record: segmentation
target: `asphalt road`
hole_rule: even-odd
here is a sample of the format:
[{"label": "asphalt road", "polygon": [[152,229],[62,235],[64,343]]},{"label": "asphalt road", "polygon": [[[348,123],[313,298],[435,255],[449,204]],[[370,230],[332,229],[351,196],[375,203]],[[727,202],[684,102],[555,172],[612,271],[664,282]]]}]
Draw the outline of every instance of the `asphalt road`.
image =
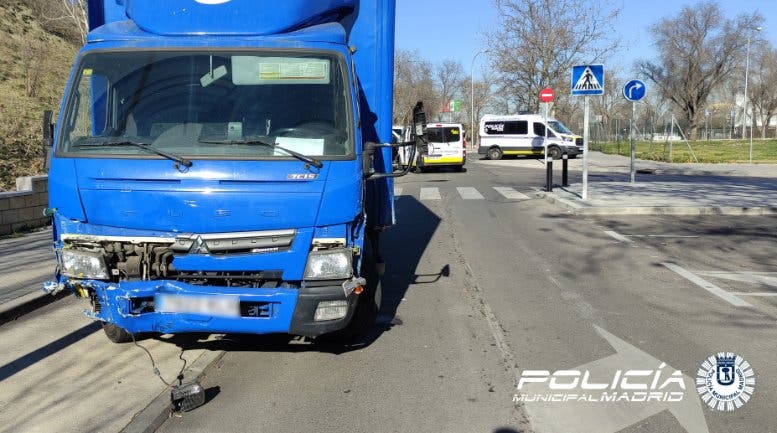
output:
[{"label": "asphalt road", "polygon": [[[191,363],[202,354],[224,349],[225,355],[205,374],[208,402],[196,410],[168,419],[158,431],[357,432],[684,432],[774,432],[773,397],[777,392],[774,325],[777,314],[777,217],[645,217],[585,219],[568,215],[562,208],[534,197],[545,179],[541,160],[470,161],[468,173],[445,172],[409,175],[396,182],[398,225],[385,234],[383,248],[387,263],[380,323],[362,343],[347,347],[275,336],[255,337],[229,336],[202,341],[161,337],[139,342],[152,352],[164,377],[172,378],[181,366],[179,355]],[[0,431],[117,431],[165,388],[153,374],[145,352],[132,345],[111,345],[96,325],[80,316],[82,302],[68,297],[0,327],[4,349],[0,354]],[[698,397],[695,381],[701,362],[720,351],[735,352],[752,366],[757,382],[750,402],[731,412],[711,410]],[[625,391],[623,376],[635,384],[659,374],[658,389],[680,393],[680,401],[526,401],[530,396],[596,394],[577,383],[565,390],[551,389],[551,381],[527,383],[517,392],[520,379],[535,371],[562,372],[553,382],[556,388],[571,384],[569,374],[589,372],[588,385],[616,383],[606,391]],[[2,262],[16,278],[33,278],[41,263]],[[31,257],[50,253],[48,246],[32,243],[23,251]]]},{"label": "asphalt road", "polygon": [[[442,172],[408,176],[397,181],[398,225],[385,235],[383,247],[387,260],[381,323],[363,344],[346,348],[279,338],[236,338],[218,343],[228,352],[203,380],[211,398],[204,407],[168,420],[159,431],[321,431],[658,432],[775,432],[772,405],[777,386],[774,353],[777,280],[775,218],[713,218],[639,217],[597,220],[570,217],[560,208],[534,197],[533,191],[543,184],[543,167],[539,160],[496,161],[470,161],[468,173]],[[614,375],[661,373],[661,383],[675,371],[680,379],[661,390],[679,392],[681,401],[613,402],[514,402],[524,395],[551,393],[548,383],[532,383],[516,394],[516,385],[526,370],[588,370],[592,382],[610,382]],[[705,407],[695,388],[696,372],[706,358],[722,351],[736,353],[752,365],[757,382],[751,401],[733,412],[720,412]]]}]

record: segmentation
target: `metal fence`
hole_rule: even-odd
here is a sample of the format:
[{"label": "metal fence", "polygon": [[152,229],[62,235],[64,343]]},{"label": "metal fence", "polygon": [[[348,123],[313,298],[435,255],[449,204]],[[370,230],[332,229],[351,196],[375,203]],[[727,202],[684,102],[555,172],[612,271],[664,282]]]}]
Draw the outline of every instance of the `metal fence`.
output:
[{"label": "metal fence", "polygon": [[[657,124],[637,124],[636,129],[636,136],[637,140],[662,142],[675,141],[681,141],[685,138],[690,140],[688,128],[682,128],[676,122],[673,127],[671,122]],[[615,119],[609,125],[601,123],[591,123],[590,130],[592,143],[609,142],[615,142],[629,140],[629,119]],[[736,140],[749,139],[752,128],[747,128],[743,137],[741,125],[737,127],[713,128],[702,127],[697,130],[697,141]],[[752,129],[753,140],[770,139],[777,139],[777,126],[769,126],[764,137],[762,129],[758,127]],[[579,132],[582,133],[582,125]]]}]

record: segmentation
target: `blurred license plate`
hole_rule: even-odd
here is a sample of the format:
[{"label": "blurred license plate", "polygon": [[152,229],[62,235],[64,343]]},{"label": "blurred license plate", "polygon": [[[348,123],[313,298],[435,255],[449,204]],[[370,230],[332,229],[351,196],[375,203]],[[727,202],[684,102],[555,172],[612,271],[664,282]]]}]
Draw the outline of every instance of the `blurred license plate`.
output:
[{"label": "blurred license plate", "polygon": [[188,313],[227,317],[240,317],[239,302],[239,298],[235,296],[212,296],[158,294],[155,303],[155,311],[173,313]]}]

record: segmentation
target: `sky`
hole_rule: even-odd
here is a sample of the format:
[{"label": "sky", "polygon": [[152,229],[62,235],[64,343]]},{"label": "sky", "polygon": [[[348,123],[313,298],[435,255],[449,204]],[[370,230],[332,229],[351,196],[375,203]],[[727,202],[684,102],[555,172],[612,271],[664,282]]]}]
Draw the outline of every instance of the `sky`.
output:
[{"label": "sky", "polygon": [[[473,57],[480,51],[486,48],[484,34],[498,25],[498,18],[492,0],[397,0],[396,48],[411,51],[417,50],[421,57],[434,63],[449,59],[459,60],[468,75],[473,64]],[[635,60],[656,58],[649,27],[662,19],[676,15],[683,6],[697,4],[696,0],[683,1],[673,0],[612,0],[611,4],[621,9],[620,18],[614,26],[624,48],[605,62],[605,74],[608,65],[619,66],[628,76]],[[719,4],[729,19],[744,13],[759,11],[764,18],[763,30],[757,34],[777,47],[777,0],[720,0]],[[474,73],[477,78],[480,68],[488,65],[486,54],[480,54],[474,62]],[[579,0],[590,2],[599,0]]]}]

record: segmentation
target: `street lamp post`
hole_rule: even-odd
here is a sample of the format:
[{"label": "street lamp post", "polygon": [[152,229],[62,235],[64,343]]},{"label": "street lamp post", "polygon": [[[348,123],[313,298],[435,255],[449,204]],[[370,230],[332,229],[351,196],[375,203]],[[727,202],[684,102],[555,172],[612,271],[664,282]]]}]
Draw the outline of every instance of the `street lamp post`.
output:
[{"label": "street lamp post", "polygon": [[475,131],[475,120],[474,97],[474,64],[476,59],[480,54],[490,52],[490,50],[486,49],[480,51],[473,56],[471,64],[471,75],[470,79],[471,89],[471,103],[470,107],[471,121],[470,126],[471,140],[473,147],[476,147],[477,134]]},{"label": "street lamp post", "polygon": [[[745,83],[744,91],[743,114],[743,119],[742,138],[744,139],[746,131],[747,112],[748,92],[748,81],[749,65],[750,43],[752,35],[752,31],[749,31],[748,34],[746,56]],[[750,132],[749,151],[749,163],[753,164],[753,128],[751,124]],[[758,26],[750,30],[761,31],[762,27]]]}]

